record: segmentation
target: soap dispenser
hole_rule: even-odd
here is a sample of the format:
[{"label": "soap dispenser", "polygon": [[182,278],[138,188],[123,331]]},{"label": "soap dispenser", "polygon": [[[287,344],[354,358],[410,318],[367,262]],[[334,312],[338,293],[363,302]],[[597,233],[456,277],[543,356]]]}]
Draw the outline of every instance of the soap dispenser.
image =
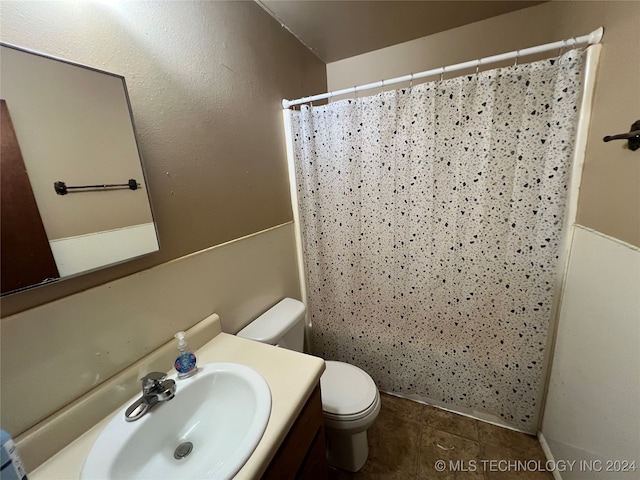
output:
[{"label": "soap dispenser", "polygon": [[194,375],[197,371],[196,356],[188,347],[185,338],[185,332],[181,331],[174,335],[178,342],[178,346],[179,354],[175,361],[174,366],[178,374],[178,379],[184,379]]},{"label": "soap dispenser", "polygon": [[0,429],[0,454],[1,462],[0,477],[4,480],[27,480],[27,476],[25,468],[19,455],[15,444],[9,433]]}]

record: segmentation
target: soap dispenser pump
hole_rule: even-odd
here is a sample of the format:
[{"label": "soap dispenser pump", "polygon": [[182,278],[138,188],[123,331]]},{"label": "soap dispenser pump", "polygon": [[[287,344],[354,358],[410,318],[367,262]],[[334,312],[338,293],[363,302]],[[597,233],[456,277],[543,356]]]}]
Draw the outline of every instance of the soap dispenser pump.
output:
[{"label": "soap dispenser pump", "polygon": [[179,354],[175,361],[174,366],[178,374],[178,379],[182,379],[187,378],[193,375],[197,372],[196,356],[188,347],[185,338],[185,331],[180,331],[173,336],[178,340],[178,346]]}]

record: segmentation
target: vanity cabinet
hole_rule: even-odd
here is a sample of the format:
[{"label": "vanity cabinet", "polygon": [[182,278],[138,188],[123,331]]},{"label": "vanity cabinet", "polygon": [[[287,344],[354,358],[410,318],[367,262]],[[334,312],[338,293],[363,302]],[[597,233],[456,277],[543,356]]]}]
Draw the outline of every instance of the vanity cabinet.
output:
[{"label": "vanity cabinet", "polygon": [[287,480],[292,479],[307,480],[319,480],[328,478],[328,464],[326,458],[326,449],[322,407],[320,389],[319,384],[314,390],[263,476],[262,480]]}]

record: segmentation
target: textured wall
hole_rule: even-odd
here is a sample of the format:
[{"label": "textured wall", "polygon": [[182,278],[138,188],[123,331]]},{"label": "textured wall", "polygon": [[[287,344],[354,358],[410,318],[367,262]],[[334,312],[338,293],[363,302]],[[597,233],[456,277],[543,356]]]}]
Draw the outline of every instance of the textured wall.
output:
[{"label": "textured wall", "polygon": [[285,149],[280,100],[326,89],[325,66],[254,2],[26,2],[2,1],[1,6],[1,40],[122,75],[126,78],[160,238],[161,252],[122,265],[11,296],[2,298],[2,316],[14,313],[217,244],[291,220]]},{"label": "textured wall", "polygon": [[578,223],[640,247],[640,152],[633,152],[625,148],[623,142],[603,143],[602,136],[628,131],[631,124],[639,118],[640,88],[640,3],[621,1],[553,1],[387,48],[328,64],[327,69],[329,90],[335,90],[483,57],[588,33],[602,25],[605,30],[578,208]]}]

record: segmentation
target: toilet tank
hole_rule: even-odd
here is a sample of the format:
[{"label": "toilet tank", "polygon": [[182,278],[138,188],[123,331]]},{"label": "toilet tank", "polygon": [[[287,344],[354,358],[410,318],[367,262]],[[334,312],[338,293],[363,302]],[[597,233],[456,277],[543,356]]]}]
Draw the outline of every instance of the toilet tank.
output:
[{"label": "toilet tank", "polygon": [[237,333],[237,336],[265,343],[300,352],[303,352],[304,332],[304,323],[306,308],[304,304],[297,300],[289,298],[285,298],[257,318]]}]

